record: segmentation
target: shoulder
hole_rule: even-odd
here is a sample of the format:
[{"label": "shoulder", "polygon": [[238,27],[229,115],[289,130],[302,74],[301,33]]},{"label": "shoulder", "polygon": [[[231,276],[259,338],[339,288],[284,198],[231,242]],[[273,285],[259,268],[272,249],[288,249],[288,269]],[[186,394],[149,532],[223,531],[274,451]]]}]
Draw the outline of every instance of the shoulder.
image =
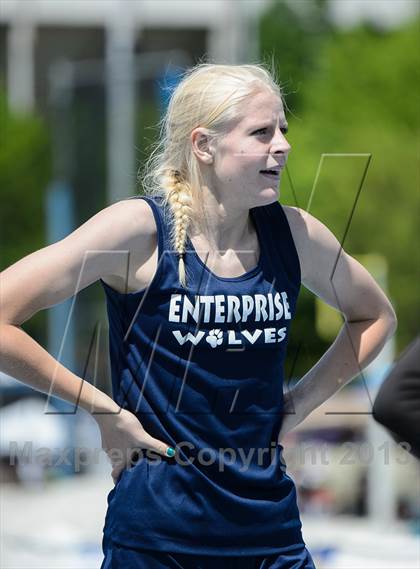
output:
[{"label": "shoulder", "polygon": [[20,324],[38,311],[51,306],[73,296],[78,292],[104,276],[126,274],[128,257],[130,265],[140,264],[142,259],[147,259],[154,252],[157,231],[149,205],[143,200],[128,199],[117,202],[100,210],[64,238],[30,254],[16,262],[1,273],[2,283],[1,314],[4,320]]},{"label": "shoulder", "polygon": [[148,233],[156,231],[156,225],[152,207],[147,200],[136,196],[134,199],[134,197],[123,199],[112,204],[103,210],[103,212],[108,211],[109,215],[115,216],[124,227],[124,223],[129,223],[127,229],[135,227],[137,231]]},{"label": "shoulder", "polygon": [[335,262],[339,254],[345,255],[337,238],[327,226],[317,218],[308,212],[301,208],[293,206],[282,206],[283,210],[286,215],[301,265],[302,281],[309,283],[316,272],[322,268],[322,270],[332,271]]},{"label": "shoulder", "polygon": [[74,231],[62,242],[62,247],[78,253],[79,256],[83,254],[88,255],[92,265],[96,265],[96,271],[102,276],[124,273],[127,256],[136,261],[150,257],[156,245],[157,228],[151,207],[144,199],[124,199],[107,206],[100,210]]},{"label": "shoulder", "polygon": [[132,199],[128,198],[114,203],[99,211],[96,215],[91,218],[91,222],[96,221],[96,225],[104,230],[108,227],[108,237],[110,248],[119,248],[125,245],[129,245],[143,237],[154,237],[157,232],[157,228],[153,212],[151,207],[147,201],[143,199]]}]

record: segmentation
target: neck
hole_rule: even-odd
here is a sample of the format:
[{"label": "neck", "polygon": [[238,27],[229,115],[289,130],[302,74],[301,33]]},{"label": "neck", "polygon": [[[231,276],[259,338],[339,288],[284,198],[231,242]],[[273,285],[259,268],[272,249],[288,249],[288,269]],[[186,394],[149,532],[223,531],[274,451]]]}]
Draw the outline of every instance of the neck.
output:
[{"label": "neck", "polygon": [[214,251],[226,251],[230,249],[234,250],[243,248],[244,244],[248,243],[253,232],[253,227],[249,212],[249,209],[240,209],[237,203],[221,202],[210,192],[202,192],[203,200],[200,209],[200,214],[201,224],[199,228],[191,224],[189,232],[192,238],[205,248]]}]

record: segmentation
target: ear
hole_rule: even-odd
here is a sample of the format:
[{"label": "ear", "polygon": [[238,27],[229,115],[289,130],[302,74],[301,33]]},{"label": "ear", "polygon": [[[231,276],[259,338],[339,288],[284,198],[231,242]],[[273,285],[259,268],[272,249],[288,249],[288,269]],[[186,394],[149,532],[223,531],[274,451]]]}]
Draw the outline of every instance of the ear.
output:
[{"label": "ear", "polygon": [[212,164],[215,150],[212,143],[212,139],[210,135],[208,130],[202,127],[196,127],[191,133],[190,137],[193,151],[196,157],[202,162],[206,164]]}]

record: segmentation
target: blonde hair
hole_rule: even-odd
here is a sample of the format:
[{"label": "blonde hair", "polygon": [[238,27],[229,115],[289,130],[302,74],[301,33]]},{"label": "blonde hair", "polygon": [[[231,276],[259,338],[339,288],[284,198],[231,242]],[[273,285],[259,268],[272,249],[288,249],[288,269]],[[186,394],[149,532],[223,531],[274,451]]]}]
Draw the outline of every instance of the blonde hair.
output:
[{"label": "blonde hair", "polygon": [[208,129],[211,138],[216,139],[223,137],[241,116],[239,106],[246,98],[266,88],[279,97],[284,104],[281,88],[275,78],[274,65],[269,72],[264,63],[239,65],[229,64],[199,63],[184,72],[181,80],[171,94],[166,112],[159,122],[160,130],[159,137],[139,177],[145,195],[158,195],[163,198],[163,205],[168,206],[172,217],[170,239],[173,249],[179,255],[178,270],[180,283],[186,288],[186,269],[184,260],[187,232],[192,220],[200,227],[202,220],[205,216],[200,195],[202,179],[198,162],[192,150],[190,134],[198,126]]}]

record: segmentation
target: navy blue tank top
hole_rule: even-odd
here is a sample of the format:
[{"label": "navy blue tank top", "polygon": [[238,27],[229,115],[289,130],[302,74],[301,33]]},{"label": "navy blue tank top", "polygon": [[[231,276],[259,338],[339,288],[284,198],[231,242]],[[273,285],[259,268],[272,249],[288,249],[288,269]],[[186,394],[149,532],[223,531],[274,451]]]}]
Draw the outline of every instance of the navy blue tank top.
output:
[{"label": "navy blue tank top", "polygon": [[130,293],[119,293],[100,279],[106,294],[113,398],[122,407],[134,412],[148,434],[176,448],[176,456],[171,458],[144,452],[133,466],[125,469],[109,495],[103,538],[124,547],[206,555],[257,555],[299,549],[303,544],[295,484],[285,471],[281,445],[277,440],[282,421],[284,365],[290,326],[295,314],[301,279],[299,260],[285,213],[279,202],[250,209],[260,245],[260,256],[256,267],[237,277],[218,277],[201,260],[188,237],[186,247],[187,288],[182,287],[178,275],[178,258],[169,241],[171,215],[158,196],[132,196],[146,200],[153,211],[158,233],[158,267],[148,288]]}]

